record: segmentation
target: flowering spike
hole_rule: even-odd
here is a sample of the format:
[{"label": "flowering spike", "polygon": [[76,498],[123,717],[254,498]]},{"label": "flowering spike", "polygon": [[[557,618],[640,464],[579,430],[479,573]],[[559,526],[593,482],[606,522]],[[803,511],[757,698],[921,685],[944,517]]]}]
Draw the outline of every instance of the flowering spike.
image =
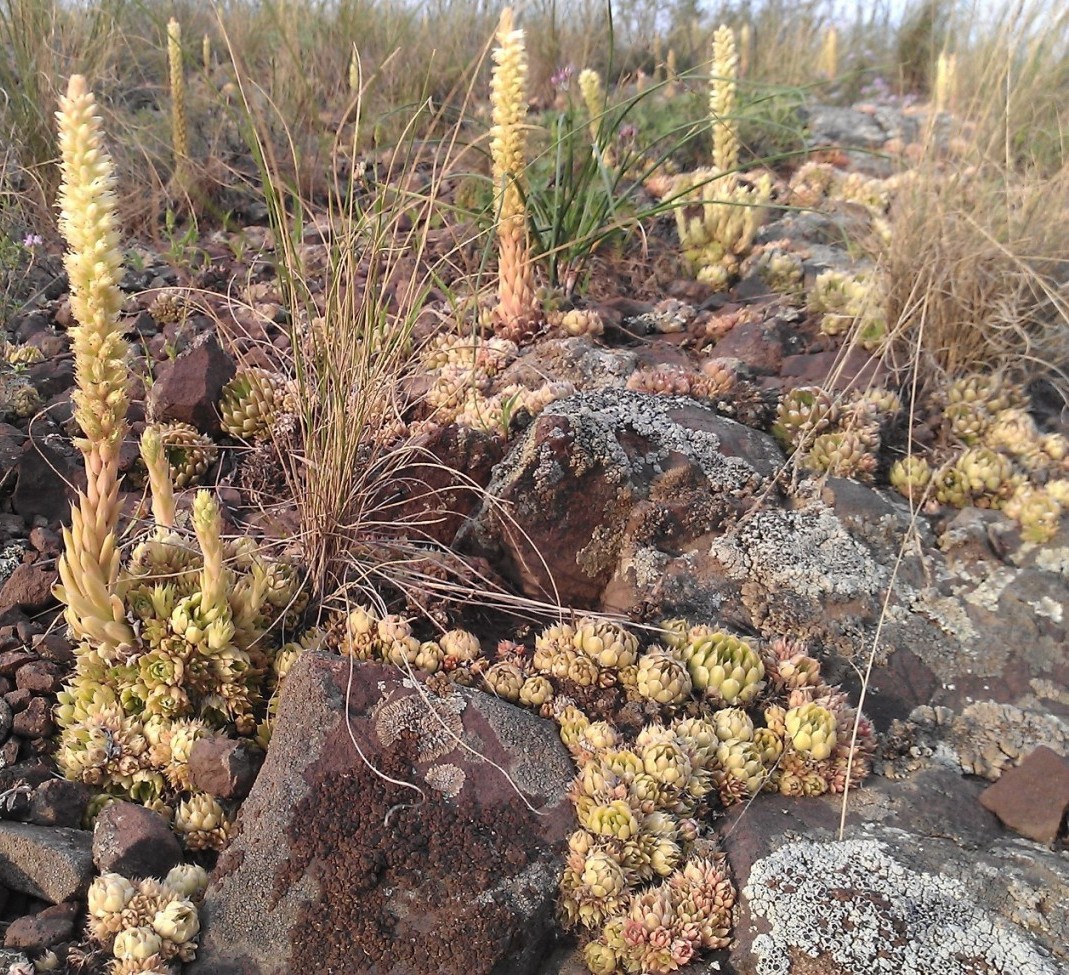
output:
[{"label": "flowering spike", "polygon": [[121,600],[113,593],[120,566],[115,534],[118,518],[118,456],[127,427],[128,348],[119,323],[121,265],[112,162],[104,147],[102,124],[84,77],[74,75],[57,113],[61,154],[62,181],[59,193],[59,227],[70,248],[64,258],[70,285],[70,304],[77,324],[72,330],[77,388],[73,395],[74,415],[85,436],[77,441],[86,463],[87,485],[72,513],[72,526],[64,531],[65,551],[60,560],[57,596],[67,605],[66,618],[76,640],[87,638],[99,644],[102,657],[109,659],[134,638]]},{"label": "flowering spike", "polygon": [[499,266],[498,306],[495,313],[505,337],[524,337],[539,317],[527,239],[526,210],[523,194],[526,162],[526,134],[525,130],[527,63],[523,31],[514,28],[512,9],[507,7],[502,11],[497,34],[497,45],[492,54],[495,65],[491,83],[492,125],[490,146],[495,187],[497,191]]}]

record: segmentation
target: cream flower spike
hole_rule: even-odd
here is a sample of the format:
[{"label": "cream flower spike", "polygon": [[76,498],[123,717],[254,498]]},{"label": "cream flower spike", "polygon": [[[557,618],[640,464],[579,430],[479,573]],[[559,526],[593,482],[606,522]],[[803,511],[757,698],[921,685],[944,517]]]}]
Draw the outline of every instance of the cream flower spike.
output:
[{"label": "cream flower spike", "polygon": [[64,260],[69,279],[71,310],[78,324],[71,330],[77,387],[73,394],[74,415],[85,436],[77,441],[85,460],[87,486],[72,511],[72,525],[64,531],[65,552],[58,565],[61,584],[56,589],[57,597],[67,605],[65,616],[75,638],[96,642],[103,659],[112,659],[135,640],[121,599],[114,592],[120,564],[115,535],[118,518],[118,456],[127,429],[128,385],[128,350],[118,318],[122,299],[119,287],[122,271],[112,162],[104,147],[102,125],[84,76],[73,75],[57,112],[62,175],[59,197],[59,226],[69,248]]}]

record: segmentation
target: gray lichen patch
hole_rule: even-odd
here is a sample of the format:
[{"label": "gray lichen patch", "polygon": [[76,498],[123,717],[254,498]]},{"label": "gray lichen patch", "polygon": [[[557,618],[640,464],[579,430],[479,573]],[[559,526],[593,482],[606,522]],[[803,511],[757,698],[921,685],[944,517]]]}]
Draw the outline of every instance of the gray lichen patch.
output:
[{"label": "gray lichen patch", "polygon": [[963,771],[992,780],[998,779],[1004,769],[1016,764],[1041,744],[1061,754],[1069,754],[1069,725],[1054,715],[990,701],[980,701],[966,706],[951,726],[948,742],[957,754]]},{"label": "gray lichen patch", "polygon": [[757,975],[790,975],[794,953],[829,959],[843,975],[934,975],[1056,975],[1060,968],[1038,945],[1002,918],[978,905],[978,892],[967,880],[912,868],[894,856],[887,843],[864,837],[840,842],[790,841],[753,865],[744,893],[755,921],[766,929],[753,940]]},{"label": "gray lichen patch", "polygon": [[782,590],[813,599],[868,600],[882,591],[887,573],[874,561],[866,548],[847,533],[831,509],[818,503],[799,510],[760,509],[737,527],[712,542],[711,553],[737,579],[757,582],[772,590]]},{"label": "gray lichen patch", "polygon": [[407,732],[416,735],[419,762],[431,762],[451,752],[461,745],[464,730],[461,715],[466,706],[464,698],[457,693],[443,698],[416,694],[409,694],[390,700],[383,701],[373,713],[374,728],[379,741],[386,747],[392,746]]},{"label": "gray lichen patch", "polygon": [[[758,480],[756,469],[750,462],[723,452],[721,438],[712,428],[734,424],[686,397],[664,397],[624,390],[613,390],[584,394],[556,401],[543,410],[543,416],[557,416],[570,419],[576,434],[575,448],[599,460],[621,462],[620,432],[628,431],[646,440],[650,446],[643,456],[622,461],[630,466],[640,463],[654,468],[667,461],[672,453],[678,453],[696,462],[714,490],[740,491],[752,488]],[[754,458],[763,466],[777,464],[783,460],[771,442],[764,455]],[[682,423],[675,414],[685,410],[689,421],[703,415],[707,421],[704,429],[694,422]]]}]

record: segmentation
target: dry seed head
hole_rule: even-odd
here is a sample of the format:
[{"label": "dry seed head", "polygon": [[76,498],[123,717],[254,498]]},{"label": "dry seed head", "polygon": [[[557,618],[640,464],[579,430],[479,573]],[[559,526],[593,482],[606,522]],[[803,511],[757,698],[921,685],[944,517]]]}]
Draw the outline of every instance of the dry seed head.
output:
[{"label": "dry seed head", "polygon": [[936,68],[936,75],[933,93],[933,108],[937,113],[946,109],[952,109],[956,101],[957,91],[957,66],[956,55],[944,51],[938,56]]}]

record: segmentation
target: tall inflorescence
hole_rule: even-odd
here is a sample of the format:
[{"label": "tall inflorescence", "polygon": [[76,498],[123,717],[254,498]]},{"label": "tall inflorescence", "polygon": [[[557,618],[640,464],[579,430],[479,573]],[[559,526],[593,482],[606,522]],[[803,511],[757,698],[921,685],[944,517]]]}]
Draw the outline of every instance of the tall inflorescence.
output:
[{"label": "tall inflorescence", "polygon": [[516,340],[528,336],[539,317],[527,236],[527,218],[524,196],[526,157],[526,95],[527,63],[523,32],[514,28],[512,8],[507,7],[502,11],[497,34],[497,44],[492,55],[494,63],[491,85],[492,120],[491,147],[498,219],[497,230],[499,257],[498,305],[495,311],[498,334]]},{"label": "tall inflorescence", "polygon": [[733,31],[723,24],[714,34],[712,76],[709,101],[712,127],[713,166],[678,178],[674,185],[685,205],[674,208],[684,260],[700,280],[718,289],[725,289],[739,272],[740,261],[751,249],[772,191],[771,175],[762,173],[745,180],[738,175],[739,146],[735,116],[737,100],[738,56]]},{"label": "tall inflorescence", "polygon": [[836,77],[838,70],[838,32],[835,26],[829,26],[824,35],[819,56],[818,72],[821,77],[831,80]]},{"label": "tall inflorescence", "polygon": [[956,101],[957,78],[956,61],[956,55],[944,51],[938,56],[935,81],[933,91],[933,106],[936,112],[953,109]]},{"label": "tall inflorescence", "polygon": [[605,90],[601,77],[597,71],[588,68],[581,71],[578,78],[579,89],[589,118],[591,139],[595,144],[599,144],[599,132],[602,118],[606,108],[606,97]]},{"label": "tall inflorescence", "polygon": [[736,170],[738,163],[738,139],[734,118],[737,96],[738,59],[734,33],[729,26],[721,25],[715,33],[713,43],[713,62],[709,104],[712,124],[713,146],[713,166],[722,173]]},{"label": "tall inflorescence", "polygon": [[181,38],[181,29],[178,21],[173,18],[168,22],[167,33],[167,44],[171,103],[172,147],[175,158],[175,172],[180,182],[184,175],[188,162],[188,135],[185,96],[185,84],[182,59]]},{"label": "tall inflorescence", "polygon": [[112,162],[104,146],[101,121],[84,76],[72,76],[57,113],[61,154],[62,181],[59,193],[59,226],[69,248],[64,260],[69,279],[71,308],[77,324],[72,330],[77,387],[73,395],[75,418],[84,436],[76,441],[85,461],[87,485],[72,510],[72,526],[64,531],[65,550],[59,561],[60,584],[56,594],[66,605],[66,619],[76,640],[87,639],[99,645],[103,658],[114,659],[134,638],[122,601],[113,593],[120,568],[116,539],[118,515],[119,453],[127,427],[128,347],[119,323],[121,263]]}]

